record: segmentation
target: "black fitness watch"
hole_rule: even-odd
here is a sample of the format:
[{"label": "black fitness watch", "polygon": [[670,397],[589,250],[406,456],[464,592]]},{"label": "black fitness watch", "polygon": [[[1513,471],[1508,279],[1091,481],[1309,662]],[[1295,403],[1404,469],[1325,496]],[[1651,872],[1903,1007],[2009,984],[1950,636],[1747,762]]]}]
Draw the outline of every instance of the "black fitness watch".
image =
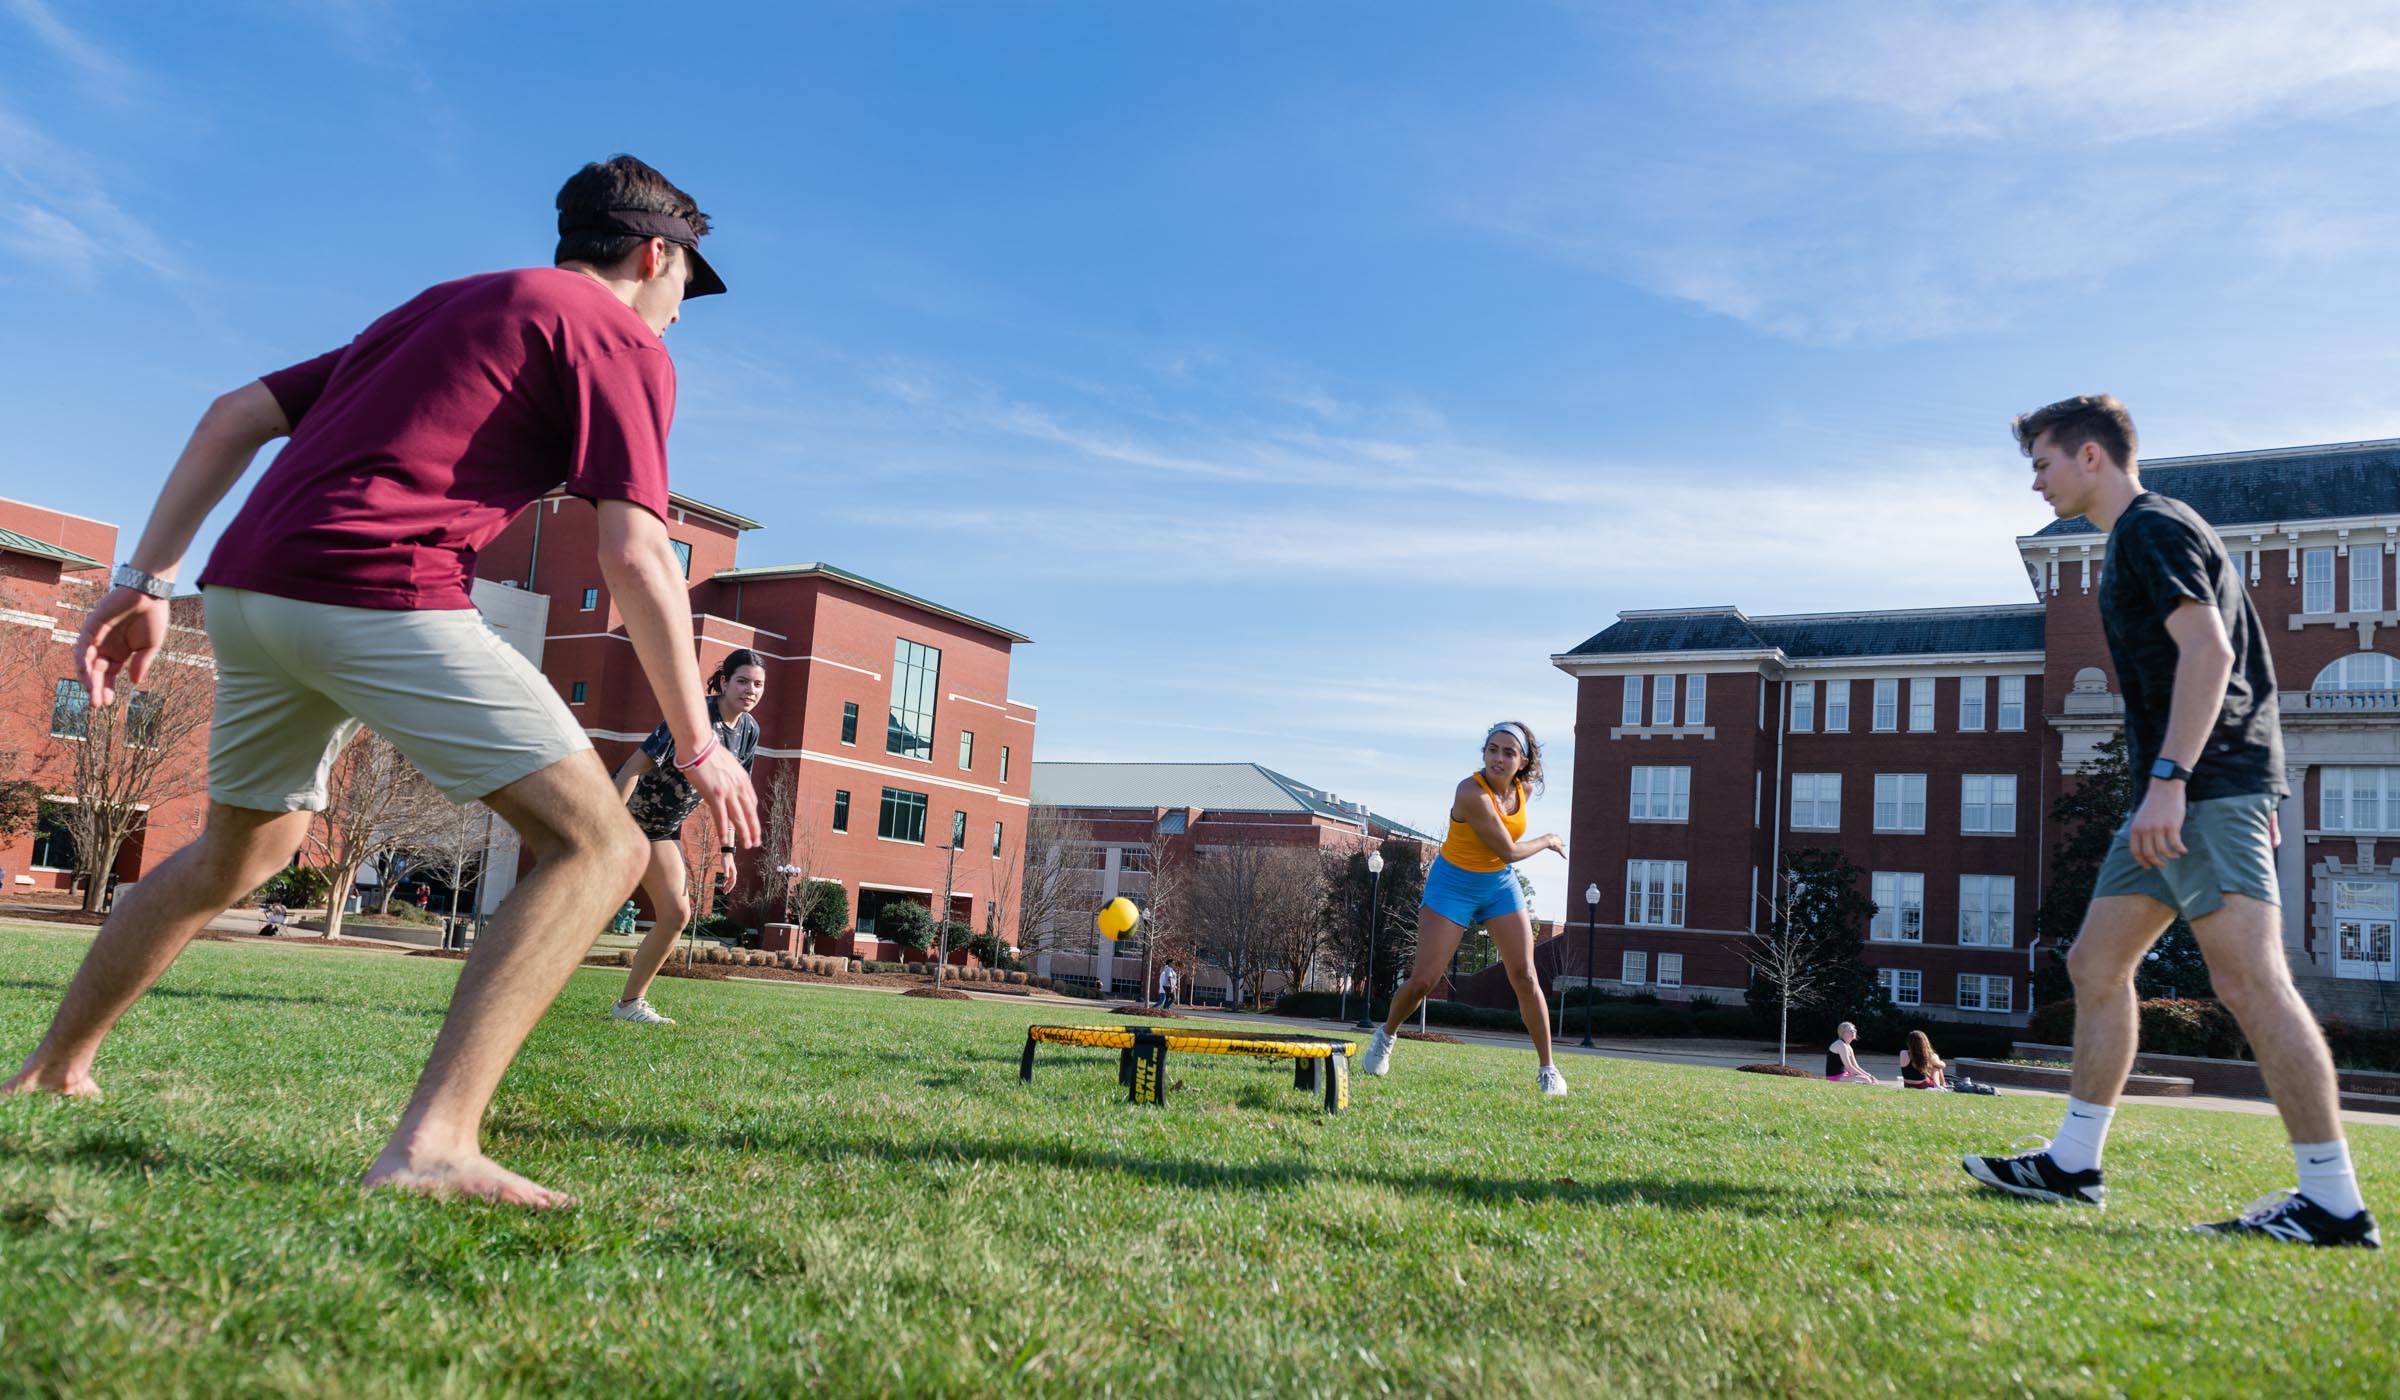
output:
[{"label": "black fitness watch", "polygon": [[2179,766],[2171,759],[2161,756],[2155,760],[2149,772],[2149,777],[2155,781],[2167,781],[2188,782],[2193,775],[2192,770]]}]

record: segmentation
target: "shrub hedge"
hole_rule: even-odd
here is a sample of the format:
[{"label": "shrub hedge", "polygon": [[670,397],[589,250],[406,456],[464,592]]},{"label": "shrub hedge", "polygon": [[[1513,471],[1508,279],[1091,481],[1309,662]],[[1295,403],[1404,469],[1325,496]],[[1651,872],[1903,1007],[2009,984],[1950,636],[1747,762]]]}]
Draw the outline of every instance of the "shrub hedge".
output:
[{"label": "shrub hedge", "polygon": [[[1670,1003],[1654,996],[1621,998],[1602,991],[1589,1008],[1590,1027],[1594,1035],[1650,1039],[1747,1039],[1773,1036],[1776,1028],[1747,1007],[1725,1007],[1709,999]],[[1908,1029],[1924,1029],[1943,1055],[2004,1056],[2020,1032],[2013,1027],[1941,1022],[1922,1018],[1897,1020],[1897,1029],[1862,1035],[1860,1044],[1870,1051],[1883,1050],[1896,1054]],[[1427,1003],[1427,1020],[1434,1025],[1523,1032],[1523,1021],[1517,1010],[1476,1007],[1462,1002],[1434,1000]],[[1336,992],[1294,992],[1277,999],[1276,1014],[1313,1019],[1333,1019],[1344,1013],[1344,999]],[[1581,1036],[1586,1024],[1586,1006],[1579,990],[1569,992],[1562,1034]],[[1352,1015],[1357,1009],[1354,996],[1347,1003]]]},{"label": "shrub hedge", "polygon": [[[2139,1003],[2141,1052],[2232,1059],[2252,1059],[2250,1048],[2231,1012],[2218,1000],[2154,999]],[[2336,1066],[2348,1069],[2400,1071],[2400,1029],[2366,1027],[2337,1019],[2322,1023]],[[2072,1045],[2074,1003],[2063,999],[2038,1008],[2019,1038],[2039,1044]]]}]

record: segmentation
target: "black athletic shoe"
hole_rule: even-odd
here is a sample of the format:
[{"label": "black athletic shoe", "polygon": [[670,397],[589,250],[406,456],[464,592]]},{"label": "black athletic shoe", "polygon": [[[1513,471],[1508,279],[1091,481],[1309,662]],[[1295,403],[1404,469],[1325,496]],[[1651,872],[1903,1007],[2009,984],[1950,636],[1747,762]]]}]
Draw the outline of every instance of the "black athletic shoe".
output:
[{"label": "black athletic shoe", "polygon": [[2046,1139],[2035,1137],[2011,1145],[2038,1144],[2037,1150],[2014,1156],[1969,1156],[1962,1159],[1962,1168],[1980,1184],[2012,1194],[2041,1200],[2103,1206],[2106,1193],[2102,1171],[2097,1168],[2071,1173],[2059,1168],[2050,1156]]},{"label": "black athletic shoe", "polygon": [[2194,1232],[2233,1236],[2258,1236],[2282,1242],[2324,1247],[2350,1246],[2380,1249],[2380,1234],[2370,1213],[2363,1209],[2354,1216],[2340,1218],[2290,1187],[2261,1198],[2234,1220],[2193,1225]]}]

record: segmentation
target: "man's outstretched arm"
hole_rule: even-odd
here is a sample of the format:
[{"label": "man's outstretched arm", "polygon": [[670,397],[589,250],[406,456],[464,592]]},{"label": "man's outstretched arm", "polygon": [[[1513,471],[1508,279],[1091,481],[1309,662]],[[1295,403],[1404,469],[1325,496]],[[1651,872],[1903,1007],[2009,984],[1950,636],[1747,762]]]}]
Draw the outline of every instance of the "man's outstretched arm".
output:
[{"label": "man's outstretched arm", "polygon": [[[174,579],[200,523],[242,476],[263,446],[291,430],[283,409],[263,383],[253,381],[216,399],[204,414],[170,472],[128,563],[166,581]],[[89,614],[76,643],[78,669],[95,705],[110,704],[117,679],[139,685],[167,634],[168,603],[129,588],[111,588]]]}]

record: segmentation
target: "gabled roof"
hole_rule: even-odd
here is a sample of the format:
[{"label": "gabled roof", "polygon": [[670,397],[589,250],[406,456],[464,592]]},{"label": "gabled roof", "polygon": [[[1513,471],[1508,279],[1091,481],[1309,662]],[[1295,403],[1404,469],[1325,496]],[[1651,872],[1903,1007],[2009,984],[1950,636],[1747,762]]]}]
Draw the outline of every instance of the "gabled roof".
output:
[{"label": "gabled roof", "polygon": [[1663,653],[1720,652],[1795,660],[2040,652],[2044,644],[2044,607],[2034,604],[1963,608],[1767,616],[1752,618],[1731,607],[1620,613],[1618,621],[1557,658],[1627,656]]},{"label": "gabled roof", "polygon": [[76,570],[101,567],[101,561],[65,547],[34,539],[0,527],[0,551],[14,552],[57,562],[67,569]]},{"label": "gabled roof", "polygon": [[1404,837],[1430,842],[1438,839],[1358,805],[1342,803],[1334,794],[1313,788],[1256,763],[1216,763],[1194,762],[1136,763],[1038,761],[1033,766],[1031,800],[1040,805],[1075,808],[1154,809],[1197,809],[1205,811],[1304,814],[1350,823],[1367,822]]},{"label": "gabled roof", "polygon": [[[2147,488],[2181,501],[2215,527],[2400,514],[2400,439],[2142,461],[2141,480]],[[2053,522],[2036,533],[2036,538],[2097,532],[2086,518]]]},{"label": "gabled roof", "polygon": [[786,565],[743,567],[722,570],[711,576],[712,582],[738,584],[789,578],[823,577],[898,601],[1005,638],[1014,643],[1030,644],[1030,638],[1003,627],[829,564],[818,562],[806,562]]}]

